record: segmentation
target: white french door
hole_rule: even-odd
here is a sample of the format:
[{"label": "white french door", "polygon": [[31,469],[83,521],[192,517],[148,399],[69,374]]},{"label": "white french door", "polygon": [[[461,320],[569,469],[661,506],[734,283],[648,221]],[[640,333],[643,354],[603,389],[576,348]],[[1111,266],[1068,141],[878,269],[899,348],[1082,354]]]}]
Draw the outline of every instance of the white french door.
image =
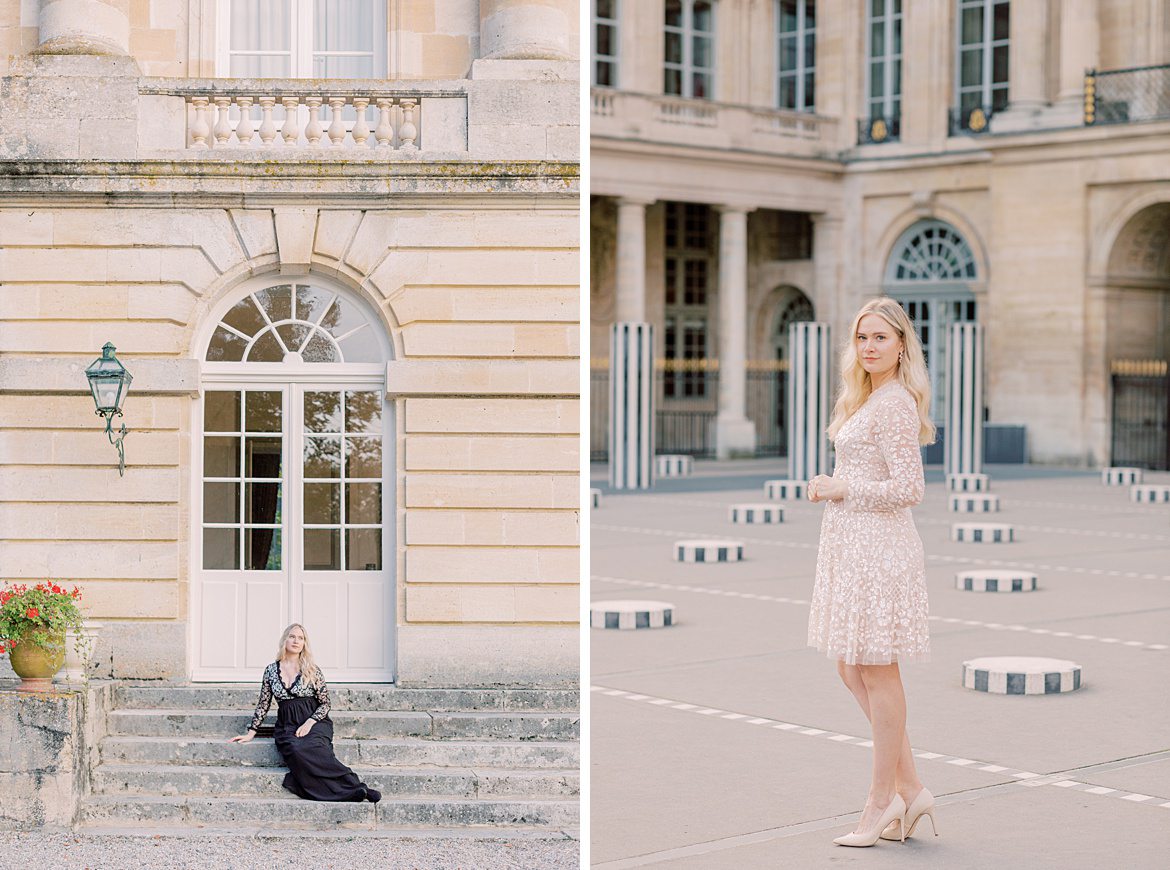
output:
[{"label": "white french door", "polygon": [[392,498],[388,498],[393,441],[380,383],[308,378],[290,382],[240,381],[206,384],[200,405],[199,496],[193,501],[199,511],[194,600],[195,604],[195,680],[252,680],[276,657],[280,633],[291,622],[304,624],[315,657],[330,680],[379,682],[393,680],[394,557]]}]

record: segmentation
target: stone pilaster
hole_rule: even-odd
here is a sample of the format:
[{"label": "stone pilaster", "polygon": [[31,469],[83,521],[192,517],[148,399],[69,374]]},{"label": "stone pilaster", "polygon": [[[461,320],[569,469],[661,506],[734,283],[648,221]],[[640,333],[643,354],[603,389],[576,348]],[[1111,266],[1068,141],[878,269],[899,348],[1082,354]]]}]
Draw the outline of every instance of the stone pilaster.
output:
[{"label": "stone pilaster", "polygon": [[746,416],[747,212],[741,207],[717,206],[720,216],[719,307],[719,395],[716,423],[716,450],[719,458],[752,453],[755,448],[755,426]]},{"label": "stone pilaster", "polygon": [[647,200],[620,198],[617,204],[617,215],[616,322],[641,322],[646,320],[646,241],[645,228]]},{"label": "stone pilaster", "polygon": [[1048,101],[1047,85],[1048,77],[1048,4],[1043,2],[1012,4],[1009,52],[1009,105],[1007,110],[997,115],[992,121],[993,129],[998,132],[1028,129],[1038,125],[1038,116]]}]

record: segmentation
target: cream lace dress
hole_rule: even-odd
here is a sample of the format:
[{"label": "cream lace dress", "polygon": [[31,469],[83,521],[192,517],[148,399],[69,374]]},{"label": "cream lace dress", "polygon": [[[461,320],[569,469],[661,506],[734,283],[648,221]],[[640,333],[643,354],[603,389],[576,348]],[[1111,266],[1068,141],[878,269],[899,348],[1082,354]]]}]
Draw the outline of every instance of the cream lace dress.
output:
[{"label": "cream lace dress", "polygon": [[808,645],[848,664],[886,664],[894,662],[929,661],[928,603],[922,542],[909,510],[924,496],[924,478],[918,436],[920,424],[914,397],[896,380],[877,388],[859,410],[843,424],[835,439],[836,459],[835,478],[849,482],[845,499],[825,502],[808,630]]}]

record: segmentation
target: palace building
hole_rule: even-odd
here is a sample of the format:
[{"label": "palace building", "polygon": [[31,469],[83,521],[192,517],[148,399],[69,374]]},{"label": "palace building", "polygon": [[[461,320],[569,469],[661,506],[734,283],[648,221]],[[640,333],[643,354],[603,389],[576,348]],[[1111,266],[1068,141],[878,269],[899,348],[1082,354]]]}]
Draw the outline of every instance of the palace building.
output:
[{"label": "palace building", "polygon": [[[0,581],[51,579],[82,585],[86,616],[100,623],[93,677],[255,684],[287,623],[303,622],[329,681],[421,687],[575,687],[578,678],[579,376],[579,20],[574,0],[291,0],[35,0],[5,5],[0,24]],[[125,473],[95,411],[84,371],[108,341],[134,379],[123,402]]]},{"label": "palace building", "polygon": [[885,293],[901,301],[916,324],[933,373],[938,422],[943,423],[946,329],[953,322],[976,321],[984,327],[986,460],[1093,466],[1120,464],[1168,468],[1166,361],[1170,354],[1170,10],[1162,0],[927,0],[911,4],[896,0],[591,0],[591,259],[592,455],[607,456],[605,390],[610,323],[642,320],[655,326],[657,446],[660,452],[726,456],[782,454],[785,450],[784,381],[789,323],[806,320],[826,321],[839,348],[852,314],[866,298]]}]

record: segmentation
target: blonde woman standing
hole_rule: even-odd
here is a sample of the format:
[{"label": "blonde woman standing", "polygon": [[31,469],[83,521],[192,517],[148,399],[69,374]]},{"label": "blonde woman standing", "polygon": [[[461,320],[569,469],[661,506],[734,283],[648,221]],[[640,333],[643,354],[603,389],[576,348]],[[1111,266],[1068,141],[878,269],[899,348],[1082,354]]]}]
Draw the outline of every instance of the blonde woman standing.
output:
[{"label": "blonde woman standing", "polygon": [[906,729],[906,702],[899,667],[902,662],[929,661],[928,605],[923,548],[909,508],[922,500],[925,488],[920,446],[933,442],[936,430],[930,419],[930,383],[920,342],[903,308],[886,296],[866,302],[853,320],[850,340],[841,357],[842,385],[828,430],[837,454],[833,476],[818,475],[807,482],[808,499],[825,503],[807,642],[837,661],[838,672],[871,723],[874,757],[870,790],[857,830],[833,841],[844,846],[873,846],[879,838],[901,840],[913,833],[922,815],[929,815],[934,829],[934,799],[918,778]]},{"label": "blonde woman standing", "polygon": [[338,761],[333,750],[333,723],[329,717],[330,705],[328,690],[321,671],[314,663],[306,632],[300,624],[292,624],[283,632],[277,661],[268,665],[263,674],[258,704],[248,730],[244,735],[231,738],[231,742],[247,743],[254,738],[274,699],[278,702],[277,722],[274,731],[276,747],[289,772],[283,782],[283,787],[304,799],[323,801],[356,802],[367,800],[377,804],[382,794],[362,783],[353,771]]}]

